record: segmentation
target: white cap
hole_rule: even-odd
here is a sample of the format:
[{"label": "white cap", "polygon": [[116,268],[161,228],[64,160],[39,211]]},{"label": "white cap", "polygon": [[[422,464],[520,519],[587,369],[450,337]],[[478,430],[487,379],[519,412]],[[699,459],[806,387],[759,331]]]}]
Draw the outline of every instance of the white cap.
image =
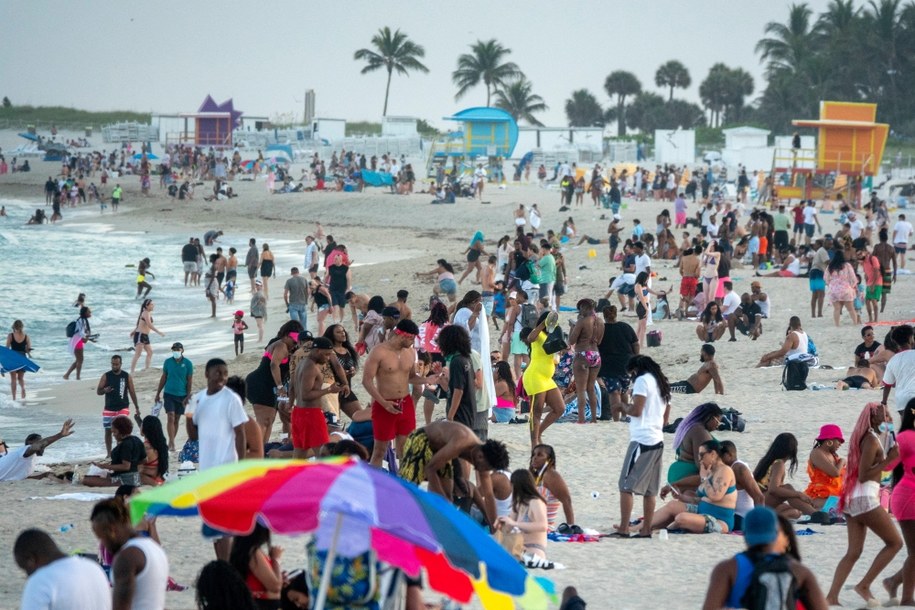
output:
[{"label": "white cap", "polygon": [[615,213],[614,215],[613,213],[613,219],[618,221],[621,220],[621,216],[619,213]]}]

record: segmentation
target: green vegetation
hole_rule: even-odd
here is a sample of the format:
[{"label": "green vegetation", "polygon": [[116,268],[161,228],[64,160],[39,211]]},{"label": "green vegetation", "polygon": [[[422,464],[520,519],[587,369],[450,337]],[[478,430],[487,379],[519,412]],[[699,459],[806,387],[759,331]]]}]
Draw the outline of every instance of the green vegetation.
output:
[{"label": "green vegetation", "polygon": [[112,111],[94,112],[67,107],[53,106],[19,106],[11,104],[0,107],[0,127],[6,126],[12,128],[24,128],[28,125],[33,125],[42,129],[48,128],[53,125],[59,128],[82,129],[88,126],[96,128],[116,122],[134,121],[142,123],[149,123],[151,119],[150,113],[141,113],[129,111]]},{"label": "green vegetation", "polygon": [[382,131],[382,123],[365,121],[351,122],[347,121],[345,129],[345,136],[352,136],[380,135]]}]

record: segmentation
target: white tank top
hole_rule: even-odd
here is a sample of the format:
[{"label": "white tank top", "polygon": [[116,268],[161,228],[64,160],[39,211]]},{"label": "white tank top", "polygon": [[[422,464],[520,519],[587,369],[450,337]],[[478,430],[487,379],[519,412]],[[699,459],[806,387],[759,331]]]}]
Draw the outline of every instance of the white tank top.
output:
[{"label": "white tank top", "polygon": [[769,318],[770,307],[771,303],[771,296],[767,295],[766,301],[756,301],[756,302],[760,309],[761,314],[765,318]]},{"label": "white tank top", "polygon": [[[751,510],[755,507],[755,503],[746,490],[738,489],[737,502],[735,508],[735,514],[739,516],[743,517]],[[746,467],[749,467],[746,463],[738,459],[734,464],[741,464]]]},{"label": "white tank top", "polygon": [[167,556],[159,545],[150,538],[140,537],[131,538],[120,550],[132,547],[138,548],[145,556],[146,562],[144,569],[137,574],[131,610],[163,610],[166,605],[166,590],[169,572],[169,566]]},{"label": "white tank top", "polygon": [[[502,500],[494,496],[497,517],[506,516],[510,516],[512,509],[512,503],[513,495],[510,493],[506,499]],[[498,473],[502,474],[510,480],[511,472],[506,470],[499,470]]]},{"label": "white tank top", "polygon": [[794,359],[803,354],[808,353],[808,335],[803,331],[793,331],[798,337],[798,346],[788,351],[786,355],[786,359]]}]

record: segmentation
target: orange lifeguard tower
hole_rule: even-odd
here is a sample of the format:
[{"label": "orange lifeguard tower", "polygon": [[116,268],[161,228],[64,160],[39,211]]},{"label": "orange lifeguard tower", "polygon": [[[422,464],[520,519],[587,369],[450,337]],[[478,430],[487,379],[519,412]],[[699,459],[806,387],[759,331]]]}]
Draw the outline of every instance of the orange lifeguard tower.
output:
[{"label": "orange lifeguard tower", "polygon": [[810,119],[793,120],[792,124],[798,127],[816,128],[818,132],[816,149],[776,148],[773,157],[773,174],[779,199],[821,199],[844,190],[849,200],[859,201],[863,178],[875,176],[879,170],[889,130],[889,124],[875,123],[877,104],[827,101],[820,101],[820,118],[816,120]]}]

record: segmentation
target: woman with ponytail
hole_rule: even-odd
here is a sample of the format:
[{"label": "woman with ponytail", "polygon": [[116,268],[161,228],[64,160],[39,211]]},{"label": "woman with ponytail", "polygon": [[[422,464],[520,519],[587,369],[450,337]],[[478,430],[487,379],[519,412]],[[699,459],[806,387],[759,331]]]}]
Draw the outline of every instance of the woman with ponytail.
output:
[{"label": "woman with ponytail", "polygon": [[882,539],[884,545],[861,580],[854,587],[855,592],[863,598],[868,607],[875,607],[879,604],[869,588],[885,567],[891,562],[902,546],[902,539],[887,512],[881,506],[879,497],[882,472],[891,469],[898,459],[899,448],[894,444],[886,453],[879,433],[887,431],[891,418],[884,404],[873,402],[867,404],[861,413],[849,440],[849,449],[847,465],[839,507],[845,514],[847,521],[848,549],[838,564],[827,598],[829,605],[839,605],[839,594],[848,576],[861,554],[868,528]]}]

